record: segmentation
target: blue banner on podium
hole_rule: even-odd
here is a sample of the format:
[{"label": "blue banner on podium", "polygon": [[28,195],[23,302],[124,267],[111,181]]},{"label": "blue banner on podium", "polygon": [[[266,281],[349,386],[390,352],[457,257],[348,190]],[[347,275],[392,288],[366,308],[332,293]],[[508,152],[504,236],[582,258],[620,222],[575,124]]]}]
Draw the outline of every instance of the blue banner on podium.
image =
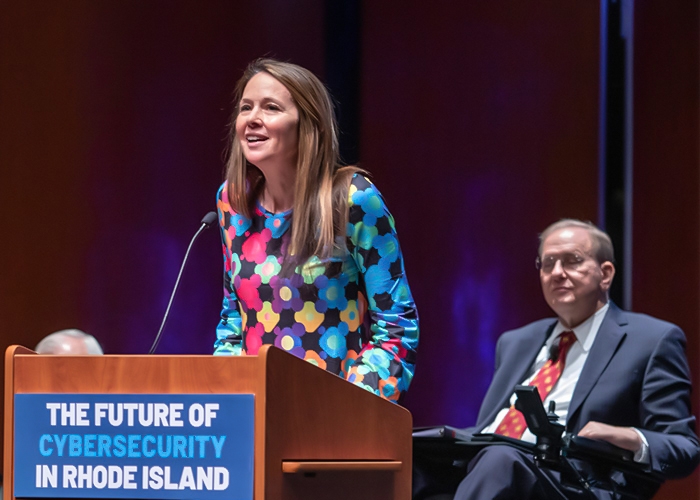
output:
[{"label": "blue banner on podium", "polygon": [[248,500],[253,498],[254,432],[254,395],[248,394],[15,394],[15,459],[14,496],[32,498],[106,498]]}]

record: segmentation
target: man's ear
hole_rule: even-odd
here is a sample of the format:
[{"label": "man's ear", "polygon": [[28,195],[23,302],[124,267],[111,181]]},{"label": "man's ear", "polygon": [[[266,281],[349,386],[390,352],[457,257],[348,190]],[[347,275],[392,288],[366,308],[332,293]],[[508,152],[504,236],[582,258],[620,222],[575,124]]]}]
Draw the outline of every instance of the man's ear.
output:
[{"label": "man's ear", "polygon": [[608,291],[610,289],[615,273],[615,268],[613,263],[609,261],[604,261],[600,266],[602,273],[601,287],[604,291]]}]

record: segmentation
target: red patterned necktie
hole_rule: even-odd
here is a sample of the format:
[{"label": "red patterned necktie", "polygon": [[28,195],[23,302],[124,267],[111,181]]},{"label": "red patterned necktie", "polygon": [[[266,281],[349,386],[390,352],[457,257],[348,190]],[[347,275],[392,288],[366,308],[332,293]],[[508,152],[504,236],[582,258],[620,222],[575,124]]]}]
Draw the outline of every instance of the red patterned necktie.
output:
[{"label": "red patterned necktie", "polygon": [[[558,355],[556,361],[549,359],[539,371],[529,384],[531,386],[536,386],[543,401],[546,398],[560,377],[565,365],[566,356],[570,346],[576,341],[575,335],[571,330],[560,334],[558,337],[559,344]],[[494,433],[520,439],[526,428],[526,423],[522,414],[512,405]]]}]

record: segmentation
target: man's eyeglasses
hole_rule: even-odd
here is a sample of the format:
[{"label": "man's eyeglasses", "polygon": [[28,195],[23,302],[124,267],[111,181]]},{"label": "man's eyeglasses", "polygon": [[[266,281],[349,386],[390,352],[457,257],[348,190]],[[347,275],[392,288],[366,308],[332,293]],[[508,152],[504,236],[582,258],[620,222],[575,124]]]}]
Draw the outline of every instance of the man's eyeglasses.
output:
[{"label": "man's eyeglasses", "polygon": [[586,257],[573,253],[568,253],[566,254],[545,256],[542,260],[538,255],[535,264],[536,268],[547,274],[551,273],[556,265],[557,262],[560,262],[563,269],[568,272],[574,272],[579,271],[583,268],[586,261]]}]

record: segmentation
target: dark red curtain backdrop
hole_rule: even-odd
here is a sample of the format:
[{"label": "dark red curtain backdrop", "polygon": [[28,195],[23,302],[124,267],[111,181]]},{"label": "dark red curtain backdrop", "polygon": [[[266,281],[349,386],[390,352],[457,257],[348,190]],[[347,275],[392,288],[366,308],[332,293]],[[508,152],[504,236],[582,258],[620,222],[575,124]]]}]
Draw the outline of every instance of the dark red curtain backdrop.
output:
[{"label": "dark red curtain backdrop", "polygon": [[[697,417],[700,411],[700,371],[698,364],[700,356],[700,195],[699,104],[699,38],[700,5],[695,1],[674,2],[666,4],[650,1],[636,2],[635,18],[634,119],[634,174],[633,289],[633,304],[635,309],[673,321],[683,327],[688,339],[688,354],[694,378],[694,412]],[[666,483],[658,497],[672,499],[700,497],[700,472],[696,471],[690,479]]]},{"label": "dark red curtain backdrop", "polygon": [[[301,64],[326,77],[325,1],[135,0],[0,1],[0,260],[0,338],[4,346],[18,343],[32,347],[45,335],[60,328],[79,327],[96,335],[110,354],[147,352],[157,330],[185,249],[202,216],[214,207],[214,196],[223,174],[223,158],[232,87],[247,62],[268,54]],[[420,311],[422,336],[416,378],[406,400],[416,425],[447,423],[463,426],[472,424],[493,368],[494,343],[500,333],[550,313],[541,298],[534,262],[538,232],[558,217],[598,218],[598,196],[600,8],[598,2],[537,1],[461,2],[367,1],[361,6],[360,164],[371,172],[395,216],[410,282]],[[678,323],[688,332],[693,369],[698,361],[700,208],[698,181],[698,2],[685,1],[672,3],[636,2],[635,30],[634,161],[634,308]],[[210,353],[221,299],[221,263],[219,235],[209,230],[194,246],[159,353]],[[698,493],[697,479],[672,484],[667,494],[685,498]]]},{"label": "dark red curtain backdrop", "polygon": [[406,254],[406,266],[421,318],[422,336],[415,382],[406,400],[417,425],[449,422],[462,426],[472,425],[493,369],[494,343],[500,333],[551,313],[542,300],[534,261],[537,254],[537,233],[550,223],[564,216],[595,220],[597,212],[599,9],[594,2],[511,2],[506,9],[500,2],[435,2],[413,2],[410,8],[397,8],[395,3],[375,2],[365,8],[363,25],[361,158],[364,166],[373,173],[396,218],[400,240]]},{"label": "dark red curtain backdrop", "polygon": [[[34,345],[44,334],[73,325],[95,334],[110,353],[141,353],[148,350],[157,330],[187,244],[204,213],[215,208],[215,194],[223,174],[223,156],[231,107],[231,92],[245,65],[253,58],[268,54],[295,61],[322,73],[323,2],[310,0],[302,2],[269,1],[243,7],[228,1],[189,2],[185,1],[38,1],[3,3],[0,19],[2,62],[2,146],[3,261],[10,264],[0,283],[10,301],[4,301],[0,324],[8,341]],[[160,352],[210,352],[221,296],[221,265],[219,236],[211,230],[196,244]]]}]

